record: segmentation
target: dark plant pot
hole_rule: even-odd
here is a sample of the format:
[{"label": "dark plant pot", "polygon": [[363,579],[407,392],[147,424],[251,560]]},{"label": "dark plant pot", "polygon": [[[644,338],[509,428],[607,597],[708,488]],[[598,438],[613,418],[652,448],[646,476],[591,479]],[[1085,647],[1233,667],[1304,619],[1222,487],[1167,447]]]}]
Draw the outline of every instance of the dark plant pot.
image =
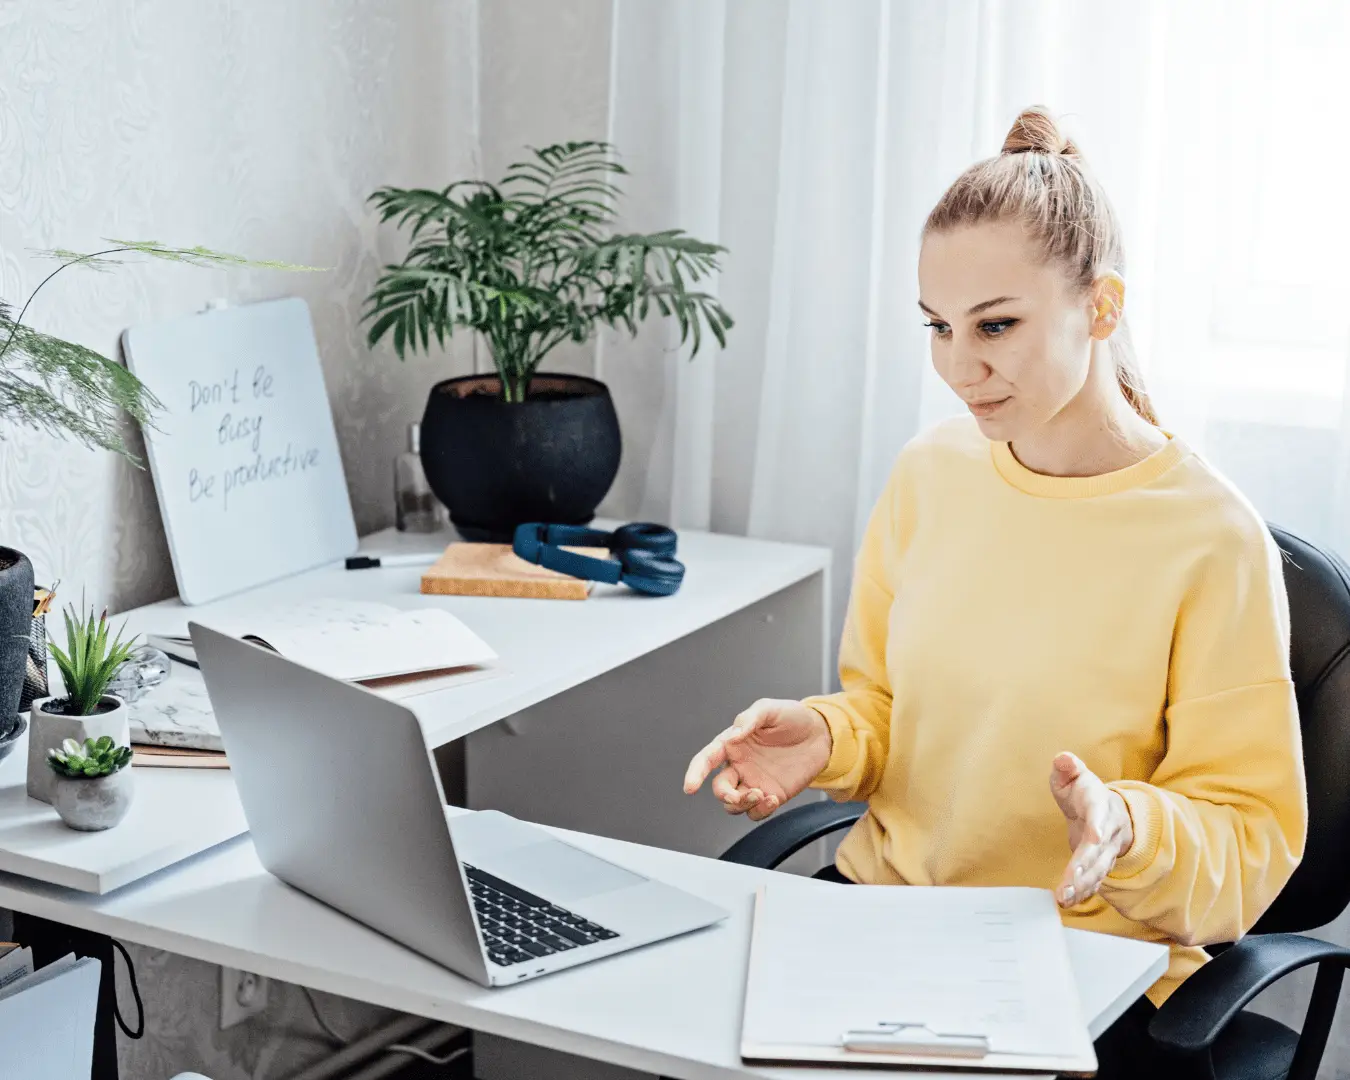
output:
[{"label": "dark plant pot", "polygon": [[602,382],[581,376],[548,374],[535,376],[525,402],[507,403],[500,398],[501,382],[497,375],[458,377],[438,383],[431,389],[421,427],[421,458],[430,488],[448,509],[452,523],[467,540],[509,543],[516,525],[530,520],[558,524],[587,524],[616,477],[622,450],[617,416],[608,390]]},{"label": "dark plant pot", "polygon": [[18,723],[20,698],[24,682],[34,599],[34,575],[31,563],[23,554],[10,548],[0,547],[0,737],[9,734]]},{"label": "dark plant pot", "polygon": [[24,714],[18,714],[15,726],[7,733],[0,736],[0,761],[4,760],[13,750],[28,727],[28,722]]}]

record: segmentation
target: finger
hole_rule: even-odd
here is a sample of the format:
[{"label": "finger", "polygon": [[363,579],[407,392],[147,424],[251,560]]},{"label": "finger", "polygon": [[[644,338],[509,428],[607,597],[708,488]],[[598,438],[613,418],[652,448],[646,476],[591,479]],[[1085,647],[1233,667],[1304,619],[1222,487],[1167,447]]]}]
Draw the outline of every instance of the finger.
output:
[{"label": "finger", "polygon": [[721,799],[723,807],[731,813],[741,813],[749,810],[764,797],[763,792],[757,788],[738,786]]},{"label": "finger", "polygon": [[736,716],[726,734],[727,741],[740,741],[757,729],[767,718],[772,710],[768,702],[764,700],[755,702],[750,708],[743,711]]},{"label": "finger", "polygon": [[762,798],[756,805],[749,809],[748,816],[752,821],[760,821],[772,814],[779,806],[778,797],[770,794]]},{"label": "finger", "polygon": [[732,815],[746,813],[753,814],[755,810],[763,801],[766,796],[758,789],[743,789],[733,801],[724,801],[722,805],[725,810]]},{"label": "finger", "polygon": [[739,800],[741,787],[741,779],[737,770],[733,766],[728,766],[715,775],[712,781],[711,788],[713,795],[721,801],[725,802]]},{"label": "finger", "polygon": [[726,762],[725,744],[727,732],[723,732],[691,759],[684,780],[684,793],[691,794],[697,792],[702,784],[713,771]]},{"label": "finger", "polygon": [[1103,845],[1097,842],[1083,841],[1077,848],[1066,867],[1056,891],[1056,897],[1062,906],[1067,907],[1082,901],[1082,879],[1087,867],[1095,864],[1101,852]]},{"label": "finger", "polygon": [[1078,898],[1075,902],[1080,903],[1096,895],[1105,879],[1114,865],[1117,856],[1114,845],[1109,845],[1103,847],[1095,862],[1084,868],[1080,875],[1076,894]]},{"label": "finger", "polygon": [[1052,791],[1056,792],[1057,799],[1059,791],[1069,787],[1082,773],[1087,771],[1085,766],[1078,757],[1070,752],[1064,751],[1056,755],[1052,762],[1052,768],[1050,780]]},{"label": "finger", "polygon": [[736,716],[731,726],[725,729],[691,760],[686,772],[683,788],[686,794],[692,794],[698,791],[702,784],[712,772],[727,761],[726,744],[738,742],[753,732],[770,711],[762,699]]}]

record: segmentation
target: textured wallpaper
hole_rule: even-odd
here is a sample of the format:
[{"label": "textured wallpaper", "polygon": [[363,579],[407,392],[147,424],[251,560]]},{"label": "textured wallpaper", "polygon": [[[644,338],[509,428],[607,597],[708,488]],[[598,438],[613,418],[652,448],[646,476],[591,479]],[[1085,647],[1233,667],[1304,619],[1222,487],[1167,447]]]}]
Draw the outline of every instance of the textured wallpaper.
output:
[{"label": "textured wallpaper", "polygon": [[[30,250],[59,246],[91,251],[104,236],[162,240],[330,268],[322,274],[229,273],[156,263],[107,274],[68,270],[46,288],[28,315],[34,325],[112,354],[126,325],[199,310],[213,296],[241,302],[298,293],[310,304],[357,520],[362,533],[391,523],[390,463],[434,378],[468,369],[466,357],[397,359],[365,348],[356,317],[381,260],[397,250],[393,236],[379,232],[363,200],[378,184],[442,184],[475,171],[475,44],[471,0],[312,0],[278,3],[273,0],[0,0],[0,297],[19,302],[52,266],[31,258]],[[111,457],[6,425],[0,429],[0,541],[28,552],[41,580],[62,579],[62,595],[120,609],[174,594],[173,578],[150,476]],[[216,968],[170,954],[134,949],[149,1014],[145,1040],[122,1044],[125,1078],[161,1080],[193,1067],[219,1080],[278,1080],[327,1050],[301,996],[290,987],[274,987],[269,1011],[258,1021],[220,1033]],[[342,1031],[355,1033],[379,1019],[375,1011],[326,998],[326,1016]]]},{"label": "textured wallpaper", "polygon": [[[199,310],[213,296],[242,302],[298,293],[311,307],[359,529],[364,532],[391,522],[390,463],[434,378],[456,367],[450,358],[372,356],[363,343],[357,315],[382,257],[394,254],[397,242],[388,230],[379,231],[363,200],[378,184],[444,183],[474,171],[474,50],[470,0],[407,0],[386,4],[316,0],[284,5],[262,0],[178,3],[166,0],[3,0],[0,17],[0,297],[20,302],[52,265],[30,257],[31,250],[59,246],[91,251],[103,236],[157,239],[324,267],[324,273],[229,272],[147,262],[107,274],[67,270],[45,289],[27,316],[33,324],[112,354],[126,325]],[[173,594],[172,574],[150,477],[109,456],[8,426],[0,443],[0,539],[29,553],[41,579],[61,578],[64,593],[126,607]]]}]

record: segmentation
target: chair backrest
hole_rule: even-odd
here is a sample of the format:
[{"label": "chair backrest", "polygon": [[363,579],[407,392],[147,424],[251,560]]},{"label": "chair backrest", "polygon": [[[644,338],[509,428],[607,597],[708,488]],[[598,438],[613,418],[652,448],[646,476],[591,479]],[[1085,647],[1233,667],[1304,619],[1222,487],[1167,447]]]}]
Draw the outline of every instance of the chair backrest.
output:
[{"label": "chair backrest", "polygon": [[1350,904],[1350,660],[1350,568],[1339,557],[1272,524],[1269,529],[1284,555],[1284,575],[1289,599],[1291,623],[1291,665],[1300,715],[1309,804],[1309,832],[1304,858],[1286,887],[1256,925],[1254,934],[1314,929],[1332,921]]}]

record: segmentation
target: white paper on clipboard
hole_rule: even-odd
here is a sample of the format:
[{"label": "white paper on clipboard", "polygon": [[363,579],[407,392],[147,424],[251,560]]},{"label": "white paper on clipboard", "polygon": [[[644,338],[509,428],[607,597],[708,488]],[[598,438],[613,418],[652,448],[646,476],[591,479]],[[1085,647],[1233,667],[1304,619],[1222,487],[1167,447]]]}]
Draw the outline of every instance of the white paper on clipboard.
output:
[{"label": "white paper on clipboard", "polygon": [[[756,898],[741,1048],[744,1060],[768,1062],[846,1062],[1085,1074],[1096,1069],[1095,1053],[1082,1013],[1063,930],[1050,892],[1023,888],[817,887],[763,886]],[[850,1034],[869,1050],[847,1049]],[[988,1049],[972,1053],[970,1047],[978,1039]]]}]

